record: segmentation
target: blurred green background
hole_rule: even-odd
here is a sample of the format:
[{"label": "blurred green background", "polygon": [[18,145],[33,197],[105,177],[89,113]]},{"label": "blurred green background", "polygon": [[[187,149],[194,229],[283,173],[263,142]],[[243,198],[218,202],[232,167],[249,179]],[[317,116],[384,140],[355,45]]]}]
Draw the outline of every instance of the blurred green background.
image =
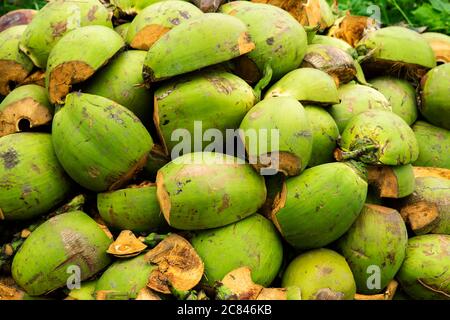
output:
[{"label": "blurred green background", "polygon": [[[447,0],[420,0],[416,1],[406,0],[338,0],[338,8],[343,11],[349,10],[355,15],[363,15],[370,16],[375,12],[370,10],[371,6],[375,5],[379,7],[380,17],[382,24],[389,25],[400,23],[406,23],[413,27],[427,27],[427,31],[435,31],[450,34],[450,2]],[[46,0],[0,0],[0,15],[12,10],[20,8],[39,8],[46,4]],[[331,4],[335,1],[333,0],[326,0]]]}]

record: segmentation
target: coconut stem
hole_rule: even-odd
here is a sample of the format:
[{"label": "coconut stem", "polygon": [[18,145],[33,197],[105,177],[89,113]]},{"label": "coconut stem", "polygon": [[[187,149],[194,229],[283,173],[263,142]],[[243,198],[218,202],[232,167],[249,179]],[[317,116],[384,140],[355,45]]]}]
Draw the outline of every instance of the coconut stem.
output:
[{"label": "coconut stem", "polygon": [[263,76],[260,80],[256,85],[254,89],[255,94],[257,98],[257,102],[261,100],[261,93],[264,88],[269,84],[272,78],[273,72],[269,61],[265,66]]},{"label": "coconut stem", "polygon": [[351,151],[342,151],[344,150],[338,148],[334,150],[334,155],[337,161],[342,161],[356,159],[363,155],[364,155],[372,151],[374,151],[378,149],[377,145],[370,144],[369,145],[363,146],[355,150]]},{"label": "coconut stem", "polygon": [[150,233],[148,236],[139,239],[149,247],[152,248],[156,246],[157,244],[165,239],[169,236],[171,235],[171,233],[165,234]]}]

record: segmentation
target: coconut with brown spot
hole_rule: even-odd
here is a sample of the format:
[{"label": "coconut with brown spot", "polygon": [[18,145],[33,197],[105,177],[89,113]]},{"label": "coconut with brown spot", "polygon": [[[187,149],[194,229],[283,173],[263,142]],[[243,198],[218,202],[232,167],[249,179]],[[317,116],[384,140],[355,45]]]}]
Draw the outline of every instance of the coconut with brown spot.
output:
[{"label": "coconut with brown spot", "polygon": [[[250,162],[256,170],[264,174],[265,171],[282,172],[288,176],[294,176],[299,174],[307,167],[312,151],[313,143],[312,128],[306,113],[302,105],[294,97],[270,97],[263,100],[257,104],[246,114],[241,123],[240,128],[241,139],[244,144]],[[259,132],[267,130],[267,136],[264,140]],[[275,139],[272,132],[276,131],[278,143],[272,139]],[[255,140],[254,132],[258,133]]]},{"label": "coconut with brown spot", "polygon": [[37,85],[23,85],[13,90],[0,104],[0,137],[6,135],[17,132],[24,131],[37,127],[50,124],[53,117],[54,108],[49,102],[45,88]]},{"label": "coconut with brown spot", "polygon": [[13,90],[15,86],[20,85],[27,77],[31,72],[33,68],[33,63],[26,55],[19,50],[18,46],[23,33],[26,29],[26,25],[19,25],[6,29],[0,33],[0,95],[6,96]]},{"label": "coconut with brown spot", "polygon": [[430,32],[426,32],[421,34],[421,35],[430,45],[434,51],[437,62],[444,63],[450,63],[450,36],[442,33]]},{"label": "coconut with brown spot", "polygon": [[[33,62],[38,67],[42,69],[46,68],[48,58],[51,51],[57,42],[67,33],[77,28],[92,25],[99,25],[112,28],[111,17],[109,12],[99,0],[73,0],[69,1],[59,0],[49,2],[41,9],[40,9],[26,29],[20,42],[20,48]],[[83,44],[66,50],[69,51],[78,52],[79,54],[84,53],[88,50],[90,45]],[[84,51],[79,49],[84,47]],[[97,40],[103,37],[95,39]]]},{"label": "coconut with brown spot", "polygon": [[19,9],[11,11],[10,11],[0,17],[0,32],[1,32],[11,27],[19,25],[26,25],[30,23],[37,12],[36,10],[30,9]]},{"label": "coconut with brown spot", "polygon": [[448,156],[450,153],[450,131],[445,129],[434,126],[424,121],[417,121],[412,127],[419,146],[419,157],[412,164],[416,166],[435,167],[450,169],[450,157]]},{"label": "coconut with brown spot", "polygon": [[406,165],[394,166],[368,166],[368,180],[369,184],[375,187],[379,196],[385,198],[394,198],[396,199],[405,197],[413,193],[415,186],[415,179],[411,163]]},{"label": "coconut with brown spot", "polygon": [[159,2],[150,5],[144,9],[135,17],[131,23],[126,38],[126,42],[133,48],[148,51],[153,44],[166,33],[173,28],[191,19],[194,19],[203,15],[203,12],[191,3],[185,1],[173,0]]},{"label": "coconut with brown spot", "polygon": [[117,189],[126,184],[146,163],[148,156],[153,144],[151,136],[140,121],[131,111],[109,99],[94,95],[78,93],[71,93],[66,98],[66,104],[56,112],[52,125],[52,138],[56,155],[66,171],[77,183],[90,190],[98,192]]},{"label": "coconut with brown spot", "polygon": [[9,135],[0,138],[0,182],[0,220],[20,220],[33,218],[47,213],[63,201],[71,191],[72,183],[59,163],[55,155],[50,134],[42,133],[18,133]]},{"label": "coconut with brown spot", "polygon": [[[217,13],[206,13],[194,19],[189,20],[173,29],[168,32],[162,37],[149,49],[144,65],[143,72],[144,78],[147,83],[159,81],[174,76],[190,72],[205,67],[227,61],[250,52],[256,47],[250,38],[246,25],[237,18],[228,15]],[[217,25],[221,27],[221,32],[216,32]]]},{"label": "coconut with brown spot", "polygon": [[73,273],[79,271],[80,281],[90,278],[109,264],[111,260],[105,252],[111,242],[109,238],[93,219],[83,212],[79,211],[72,211],[54,217],[41,224],[26,240],[14,257],[12,268],[12,274],[15,281],[30,295],[42,295],[66,285]]},{"label": "coconut with brown spot", "polygon": [[[79,83],[84,81],[91,77],[98,69],[108,63],[113,56],[125,46],[123,39],[113,29],[103,26],[88,26],[74,30],[63,37],[53,48],[48,58],[45,80],[50,102],[56,104],[63,104],[65,96],[69,93],[73,84]],[[78,48],[84,48],[84,50],[78,50]],[[102,38],[102,42],[97,40]]]},{"label": "coconut with brown spot", "polygon": [[238,221],[256,212],[264,203],[266,196],[266,190],[263,177],[259,176],[250,165],[239,159],[229,155],[211,152],[197,152],[187,154],[173,160],[159,170],[156,178],[158,202],[166,220],[173,228],[185,230],[195,230],[219,227]]}]

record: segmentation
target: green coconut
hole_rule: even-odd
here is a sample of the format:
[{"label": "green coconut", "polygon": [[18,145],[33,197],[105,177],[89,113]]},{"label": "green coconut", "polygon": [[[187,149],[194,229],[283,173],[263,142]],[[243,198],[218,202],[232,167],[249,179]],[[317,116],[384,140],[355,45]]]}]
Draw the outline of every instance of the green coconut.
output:
[{"label": "green coconut", "polygon": [[367,193],[367,183],[363,178],[358,168],[346,163],[328,163],[307,169],[299,176],[286,180],[281,191],[275,200],[271,215],[272,220],[287,242],[297,249],[307,249],[323,247],[336,240],[346,232],[356,219],[364,204]]},{"label": "green coconut", "polygon": [[131,22],[127,22],[117,26],[113,29],[122,37],[122,39],[126,40],[129,28],[131,24]]},{"label": "green coconut", "polygon": [[220,6],[220,12],[228,14],[238,18],[247,25],[249,34],[256,47],[253,51],[242,57],[236,62],[237,74],[250,83],[254,83],[264,77],[264,79],[258,87],[258,89],[262,89],[272,80],[278,80],[287,73],[299,67],[305,54],[307,45],[307,35],[301,24],[287,12],[277,7],[263,4],[258,4],[245,1],[234,1]]},{"label": "green coconut", "polygon": [[416,102],[416,93],[414,88],[407,80],[384,76],[385,77],[380,77],[370,80],[370,84],[387,98],[392,108],[392,111],[403,119],[408,125],[412,125],[416,121],[418,114]]},{"label": "green coconut", "polygon": [[156,177],[157,171],[169,162],[170,158],[165,154],[162,145],[154,144],[152,149],[149,154],[147,162],[143,169],[142,176],[146,179],[151,181],[155,181]]},{"label": "green coconut", "polygon": [[430,32],[425,32],[420,35],[429,43],[433,50],[436,58],[437,62],[446,63],[450,63],[450,36],[442,33]]},{"label": "green coconut", "polygon": [[416,178],[416,186],[414,191],[409,197],[405,198],[401,206],[401,213],[414,232],[419,235],[427,233],[446,234],[450,234],[450,178],[431,176],[421,176]]},{"label": "green coconut", "polygon": [[450,276],[450,270],[448,267],[450,264],[450,235],[423,235],[414,237],[409,239],[405,260],[397,275],[399,281],[403,290],[413,299],[436,300],[450,300],[450,283],[448,280]]},{"label": "green coconut", "polygon": [[301,289],[302,300],[353,300],[356,290],[356,284],[351,270],[344,257],[331,250],[323,248],[309,251],[298,256],[290,262],[282,277],[282,287],[297,286]]},{"label": "green coconut", "polygon": [[145,51],[130,50],[120,54],[99,72],[89,79],[83,87],[83,92],[101,96],[110,99],[132,111],[147,127],[150,126],[153,100],[152,94],[143,85],[142,69],[146,54]]},{"label": "green coconut", "polygon": [[225,154],[210,152],[198,152],[184,155],[172,161],[159,170],[156,178],[158,202],[166,220],[173,228],[185,230],[198,230],[218,227],[238,221],[256,212],[262,205],[266,198],[266,191],[264,179],[255,172],[251,166],[240,159]]},{"label": "green coconut", "polygon": [[352,83],[350,83],[339,87],[338,91],[340,102],[331,106],[328,110],[336,122],[340,132],[343,132],[350,120],[361,113],[370,110],[381,110],[392,111],[391,105],[384,95],[375,89],[368,86]]},{"label": "green coconut", "polygon": [[133,20],[128,30],[126,41],[133,48],[148,51],[149,49],[156,41],[173,28],[191,19],[194,19],[203,15],[202,11],[190,3],[183,1],[172,0],[168,1],[163,1],[150,5],[141,11]]},{"label": "green coconut", "polygon": [[316,166],[322,164],[332,162],[334,161],[333,152],[337,145],[337,141],[339,137],[339,130],[334,120],[326,110],[320,107],[312,106],[305,106],[305,111],[311,126],[312,130],[313,143],[312,144],[312,153],[308,165],[310,167]]},{"label": "green coconut", "polygon": [[19,25],[6,29],[0,33],[0,95],[7,96],[16,85],[20,85],[27,77],[33,69],[33,63],[26,55],[19,50],[18,46],[27,25]]},{"label": "green coconut", "polygon": [[210,70],[204,72],[191,74],[165,83],[155,91],[154,100],[154,121],[164,148],[164,152],[168,155],[172,153],[172,158],[185,153],[202,151],[210,145],[222,148],[226,141],[220,141],[216,139],[224,140],[227,129],[236,129],[245,115],[255,104],[256,98],[252,88],[242,79],[230,73],[223,71]]},{"label": "green coconut", "polygon": [[226,274],[240,267],[248,267],[251,271],[252,280],[257,284],[264,286],[269,286],[273,281],[277,275],[282,263],[283,257],[283,248],[281,240],[274,226],[269,220],[258,214],[256,214],[240,221],[220,228],[198,232],[197,231],[191,240],[192,245],[204,263],[205,267],[205,271],[203,282],[212,286],[215,282],[223,279]]},{"label": "green coconut", "polygon": [[450,130],[450,116],[449,97],[450,89],[449,91],[450,75],[450,63],[446,63],[430,70],[421,81],[421,93],[420,91],[421,102],[419,106],[420,113],[432,124],[445,129]]},{"label": "green coconut", "polygon": [[141,183],[143,184],[130,186],[128,188],[110,192],[97,194],[97,207],[101,217],[108,226],[120,230],[130,230],[134,232],[144,232],[146,233],[156,231],[166,224],[160,210],[156,195],[156,185],[149,183]]},{"label": "green coconut", "polygon": [[16,133],[0,138],[0,220],[18,220],[34,218],[48,212],[66,199],[70,192],[72,182],[65,173],[54,154],[51,135],[44,133]]},{"label": "green coconut", "polygon": [[14,257],[12,268],[12,275],[17,284],[23,288],[30,295],[42,295],[64,286],[71,281],[71,277],[79,277],[79,281],[86,280],[104,268],[111,262],[106,252],[107,248],[112,242],[111,240],[95,221],[82,211],[72,211],[54,217],[41,224],[25,241]]},{"label": "green coconut", "polygon": [[78,184],[92,191],[100,192],[119,188],[134,176],[146,163],[148,156],[153,144],[151,136],[136,116],[126,108],[108,99],[94,95],[78,93],[72,93],[67,96],[65,105],[55,114],[52,126],[52,138],[56,155],[66,171]]},{"label": "green coconut", "polygon": [[419,148],[419,155],[417,159],[413,164],[416,166],[435,167],[450,169],[450,157],[448,156],[450,153],[450,134],[449,130],[437,127],[423,121],[418,121],[412,126]]},{"label": "green coconut", "polygon": [[51,123],[53,116],[54,109],[48,100],[46,89],[34,84],[19,86],[11,92],[0,104],[0,137],[9,134],[22,131],[26,131],[30,129]]},{"label": "green coconut", "polygon": [[68,297],[65,299],[72,300],[83,300],[81,301],[90,300],[95,300],[95,295],[94,297],[95,289],[97,284],[97,280],[93,280],[89,281],[85,281],[81,283],[79,288],[72,289],[68,294]]},{"label": "green coconut", "polygon": [[290,72],[287,74],[266,91],[265,97],[291,96],[303,103],[309,103],[329,105],[339,103],[338,91],[333,78],[326,73],[317,69],[309,68],[301,68]]},{"label": "green coconut", "polygon": [[[123,39],[113,29],[103,26],[88,26],[74,30],[63,37],[53,48],[49,56],[47,66],[45,79],[49,97],[51,103],[58,104],[64,103],[64,98],[70,91],[72,85],[86,80],[92,76],[99,68],[103,66],[120,50],[125,46]],[[79,48],[84,48],[84,50],[79,50]],[[97,40],[102,39],[102,41]]]},{"label": "green coconut", "polygon": [[419,151],[418,144],[413,131],[402,118],[391,112],[379,110],[369,110],[354,117],[349,121],[341,136],[340,145],[341,150],[336,150],[335,157],[339,160],[357,159],[365,163],[372,164],[397,165],[402,165],[411,163],[417,160]]},{"label": "green coconut", "polygon": [[329,36],[319,35],[315,35],[315,36],[312,41],[311,44],[318,44],[322,45],[333,46],[338,48],[350,54],[353,58],[357,58],[359,56],[358,55],[355,49],[349,44],[345,41],[341,39]]},{"label": "green coconut", "polygon": [[147,7],[156,3],[160,2],[169,1],[167,0],[111,0],[110,2],[115,8],[119,15],[125,15],[132,16],[137,14]]},{"label": "green coconut", "polygon": [[[45,69],[49,55],[56,43],[66,34],[76,28],[93,25],[99,25],[112,28],[111,17],[109,12],[99,0],[73,0],[69,1],[59,0],[55,0],[47,3],[35,16],[31,22],[27,27],[20,42],[20,48],[33,62],[39,68]],[[85,44],[66,49],[68,52],[73,51],[86,54],[86,51],[92,44]],[[95,40],[102,39],[101,36]],[[85,49],[80,51],[81,48]]]},{"label": "green coconut", "polygon": [[369,184],[375,187],[379,196],[385,198],[402,198],[412,194],[415,188],[415,178],[412,165],[408,163],[407,165],[393,166],[370,166],[368,169],[368,180]]},{"label": "green coconut", "polygon": [[[250,52],[255,48],[255,44],[251,41],[246,25],[237,18],[228,15],[217,13],[207,13],[195,19],[190,20],[169,31],[156,42],[148,51],[143,70],[144,79],[148,82],[153,82],[162,80],[173,76],[182,74],[212,65],[220,63]],[[216,31],[219,25],[221,29],[221,33]]]},{"label": "green coconut", "polygon": [[130,259],[119,260],[115,262],[110,266],[108,268],[97,281],[94,294],[97,299],[108,300],[127,300],[136,298],[140,290],[146,287],[150,274],[156,267],[147,262],[145,258],[145,253]]},{"label": "green coconut", "polygon": [[401,266],[404,259],[408,240],[408,236],[405,224],[399,212],[393,209],[376,205],[366,204],[356,221],[343,237],[340,238],[337,244],[340,251],[347,261],[354,276],[358,293],[367,294],[374,294],[382,292],[393,278]]}]

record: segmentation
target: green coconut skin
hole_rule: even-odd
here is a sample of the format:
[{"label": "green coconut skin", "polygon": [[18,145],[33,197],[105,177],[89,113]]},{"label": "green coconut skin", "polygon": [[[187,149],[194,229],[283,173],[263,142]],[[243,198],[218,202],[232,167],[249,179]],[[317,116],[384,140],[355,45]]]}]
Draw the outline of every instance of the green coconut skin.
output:
[{"label": "green coconut skin", "polygon": [[344,258],[337,253],[328,249],[323,248],[312,250],[297,256],[294,260],[290,262],[282,277],[282,287],[297,286],[301,289],[302,300],[317,300],[321,298],[320,295],[321,290],[330,290],[337,294],[338,298],[345,300],[353,300],[356,290],[356,286],[355,281],[349,266]]},{"label": "green coconut skin", "polygon": [[21,220],[33,218],[47,213],[63,201],[68,195],[71,190],[72,183],[59,163],[53,150],[51,135],[44,133],[15,133],[0,138],[0,214],[4,220]]},{"label": "green coconut skin", "polygon": [[158,199],[167,222],[174,228],[185,230],[198,230],[219,227],[238,221],[256,212],[264,204],[266,197],[266,189],[263,177],[258,175],[251,166],[231,156],[212,152],[198,152],[184,155],[172,161],[159,170],[156,178]]},{"label": "green coconut skin", "polygon": [[272,212],[272,219],[287,242],[299,250],[317,248],[325,246],[336,240],[346,232],[357,218],[364,204],[367,193],[367,182],[350,166],[344,163],[329,163],[307,169],[299,176],[288,179],[285,183],[286,189],[285,202],[277,212]]},{"label": "green coconut skin", "polygon": [[287,73],[299,67],[305,54],[307,46],[307,35],[302,25],[286,11],[274,6],[243,1],[234,1],[221,6],[219,11],[236,17],[245,23],[248,27],[248,31],[252,40],[254,41],[256,48],[246,55],[250,60],[254,62],[261,75],[264,73],[265,69],[269,66],[272,72],[272,80],[278,80]]},{"label": "green coconut skin", "polygon": [[[249,38],[248,31],[246,25],[237,18],[228,15],[216,13],[207,13],[195,19],[189,20],[173,29],[168,32],[155,43],[148,51],[143,70],[144,79],[148,82],[153,82],[162,80],[169,77],[182,74],[232,59],[249,52],[254,49],[254,44]],[[217,26],[221,26],[221,32],[217,34],[216,30]]]},{"label": "green coconut skin", "polygon": [[[109,12],[99,0],[73,0],[69,1],[57,0],[48,3],[40,10],[37,13],[24,32],[20,45],[21,50],[28,55],[37,67],[45,69],[50,52],[57,42],[66,34],[70,31],[80,27],[95,25],[99,25],[112,28],[111,18]],[[83,51],[70,49],[74,51],[83,52],[90,47],[86,44]]]},{"label": "green coconut skin", "polygon": [[415,181],[413,169],[412,164],[407,164],[409,165],[395,166],[391,167],[394,174],[398,183],[397,187],[398,189],[398,199],[412,194],[415,188]]},{"label": "green coconut skin", "polygon": [[386,76],[373,79],[370,82],[371,85],[385,96],[392,108],[392,111],[403,119],[408,125],[412,125],[416,121],[418,114],[416,100],[416,95],[414,87],[406,80]]},{"label": "green coconut skin", "polygon": [[156,195],[156,185],[145,185],[103,193],[97,194],[97,207],[100,215],[107,225],[118,230],[130,230],[136,233],[157,231],[161,226],[165,225],[165,221],[160,211],[159,204]]},{"label": "green coconut skin", "polygon": [[10,105],[16,102],[20,101],[24,99],[30,98],[37,103],[42,106],[48,109],[53,114],[54,108],[48,100],[47,94],[45,88],[32,84],[29,85],[24,85],[16,88],[9,94],[3,100],[0,104],[0,113],[4,111]]},{"label": "green coconut skin", "polygon": [[126,22],[128,23],[124,23],[114,28],[114,29],[122,38],[122,39],[126,40],[129,28],[131,24],[131,22]]},{"label": "green coconut skin", "polygon": [[349,83],[339,87],[338,91],[340,102],[331,106],[328,110],[338,126],[340,132],[343,132],[350,120],[357,115],[368,110],[379,110],[392,111],[391,105],[384,95],[378,91],[370,87],[353,83]]},{"label": "green coconut skin", "polygon": [[128,15],[133,15],[137,14],[143,10],[145,8],[156,3],[163,2],[169,0],[111,0],[110,2],[117,8],[122,12]]},{"label": "green coconut skin", "polygon": [[55,114],[52,126],[52,139],[56,155],[67,173],[80,185],[92,191],[100,192],[120,187],[121,184],[132,178],[132,176],[127,176],[131,171],[135,171],[144,165],[146,160],[153,144],[152,138],[140,121],[133,113],[124,107],[106,98],[88,94],[72,93],[67,96],[65,105]]},{"label": "green coconut skin", "polygon": [[216,281],[221,281],[226,274],[240,267],[249,267],[251,270],[252,280],[256,283],[261,285],[267,287],[271,284],[277,275],[282,263],[283,257],[283,248],[281,240],[274,226],[269,220],[258,214],[255,214],[240,221],[220,228],[198,232],[194,236],[191,240],[192,245],[204,263],[205,267],[205,271],[203,282],[212,286]]},{"label": "green coconut skin", "polygon": [[419,109],[421,114],[432,124],[445,129],[450,130],[450,118],[449,97],[450,69],[450,62],[436,67],[429,71],[421,81],[421,103]]},{"label": "green coconut skin", "polygon": [[[155,98],[154,121],[163,140],[166,154],[170,154],[172,150],[180,141],[171,138],[174,131],[181,128],[186,129],[194,138],[194,121],[201,121],[202,129],[201,136],[208,129],[218,129],[225,138],[226,129],[236,129],[247,112],[252,108],[256,101],[256,97],[251,87],[239,77],[227,72],[212,70],[189,75],[167,82],[155,91]],[[191,139],[191,151],[203,151],[212,142],[206,141],[196,147],[195,139]]]},{"label": "green coconut skin", "polygon": [[[245,134],[246,130],[259,132],[262,130],[268,130],[267,136],[268,140],[261,141],[259,134],[256,140],[248,136],[242,137],[249,159],[258,159],[259,156],[279,152],[279,159],[278,170],[283,172],[288,175],[298,175],[305,169],[309,162],[311,156],[313,143],[313,138],[311,125],[304,108],[294,97],[269,97],[256,104],[245,116],[241,123],[240,128]],[[273,146],[270,130],[278,130],[278,137],[279,141],[278,146]],[[294,158],[293,163],[284,164],[282,160],[282,153]]]},{"label": "green coconut skin", "polygon": [[70,299],[77,300],[95,300],[94,294],[97,283],[97,280],[92,280],[90,281],[86,281],[81,283],[79,289],[73,289],[69,292],[68,296]]},{"label": "green coconut skin", "polygon": [[[134,48],[144,50],[148,50],[154,42],[158,40],[159,37],[173,28],[189,20],[202,16],[203,12],[192,4],[184,1],[171,1],[163,1],[150,5],[141,11],[139,13],[132,21],[127,33],[126,42]],[[135,37],[145,28],[149,28],[150,30],[154,30],[155,33],[153,41],[145,40],[146,44],[142,48],[142,44],[137,46],[134,42]]]},{"label": "green coconut skin", "polygon": [[[356,221],[343,237],[341,237],[337,244],[339,250],[347,261],[354,276],[358,293],[367,294],[376,294],[382,292],[383,290],[394,277],[404,260],[408,239],[407,229],[401,216],[396,210],[375,205],[366,204]],[[368,278],[373,274],[370,272],[370,266],[378,266],[380,269],[380,288],[376,289],[368,288]]]},{"label": "green coconut skin", "polygon": [[312,153],[307,166],[312,167],[322,164],[332,162],[334,161],[333,152],[337,145],[337,141],[339,137],[339,130],[334,120],[326,110],[320,107],[312,106],[305,106],[305,111],[311,125],[313,138]]},{"label": "green coconut skin", "polygon": [[287,74],[266,91],[265,97],[291,96],[303,103],[333,104],[339,103],[338,89],[332,77],[320,70],[311,68],[301,68],[290,72]]},{"label": "green coconut skin", "polygon": [[120,54],[99,72],[90,79],[83,88],[83,92],[101,96],[110,99],[132,111],[146,126],[150,126],[153,100],[152,94],[142,85],[144,81],[142,75],[142,68],[146,55],[146,51],[130,50]]},{"label": "green coconut skin", "polygon": [[413,164],[416,166],[435,167],[450,169],[450,157],[448,156],[450,153],[450,133],[448,130],[437,127],[423,121],[417,121],[412,127],[419,146],[419,155],[417,159]]},{"label": "green coconut skin", "polygon": [[[416,65],[427,68],[434,68],[436,65],[436,61],[434,53],[431,47],[427,42],[419,33],[404,27],[390,26],[368,33],[357,45],[357,50],[369,51],[374,49],[371,58],[377,61],[402,62],[408,64]],[[407,50],[401,50],[407,48]]]},{"label": "green coconut skin", "polygon": [[402,118],[391,112],[379,110],[369,110],[354,117],[349,121],[341,136],[340,145],[341,149],[345,151],[355,152],[371,146],[373,149],[355,156],[361,161],[368,164],[401,165],[412,163],[418,158],[419,151],[417,141],[413,131]]},{"label": "green coconut skin", "polygon": [[83,212],[79,211],[72,211],[52,218],[40,225],[25,241],[15,256],[12,265],[12,275],[17,284],[32,296],[44,294],[66,285],[68,280],[71,275],[69,267],[79,266],[81,281],[89,278],[107,266],[111,262],[106,252],[112,241],[93,219]]},{"label": "green coconut skin", "polygon": [[349,44],[343,40],[333,37],[321,35],[315,35],[315,36],[312,41],[311,44],[316,44],[333,46],[345,51],[351,55],[353,57],[357,57],[357,53],[355,49]]},{"label": "green coconut skin", "polygon": [[450,284],[448,280],[450,276],[450,270],[448,267],[450,264],[450,235],[423,235],[414,237],[409,239],[404,262],[397,275],[399,281],[402,288],[408,295],[414,299],[423,300],[450,300]]},{"label": "green coconut skin", "polygon": [[95,288],[95,292],[104,291],[112,291],[107,294],[107,300],[124,300],[133,299],[137,297],[139,291],[146,286],[150,274],[156,267],[146,262],[144,253],[138,256],[130,259],[119,260],[111,264],[98,280]]}]

